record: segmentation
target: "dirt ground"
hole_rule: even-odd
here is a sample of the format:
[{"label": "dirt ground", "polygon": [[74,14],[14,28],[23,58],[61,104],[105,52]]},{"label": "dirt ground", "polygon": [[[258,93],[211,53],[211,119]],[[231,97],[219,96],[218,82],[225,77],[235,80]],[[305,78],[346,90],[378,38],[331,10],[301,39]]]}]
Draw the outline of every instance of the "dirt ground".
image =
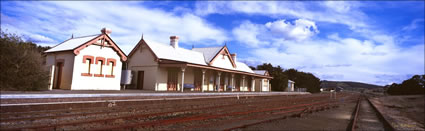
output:
[{"label": "dirt ground", "polygon": [[394,128],[400,130],[424,130],[424,123],[425,119],[424,114],[424,106],[425,104],[424,99],[425,99],[424,95],[414,95],[410,96],[387,96],[376,98],[371,99],[371,102],[375,104],[375,105]]},{"label": "dirt ground", "polygon": [[347,126],[350,122],[351,116],[354,110],[356,105],[355,101],[341,105],[337,108],[306,115],[298,118],[290,118],[274,121],[267,123],[251,126],[247,127],[241,130],[346,130]]}]

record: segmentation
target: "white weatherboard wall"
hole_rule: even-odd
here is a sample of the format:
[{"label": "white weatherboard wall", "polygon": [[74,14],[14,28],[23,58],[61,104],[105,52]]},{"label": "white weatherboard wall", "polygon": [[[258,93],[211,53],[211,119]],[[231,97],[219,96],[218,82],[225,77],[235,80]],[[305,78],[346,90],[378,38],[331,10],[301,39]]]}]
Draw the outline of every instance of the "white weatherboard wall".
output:
[{"label": "white weatherboard wall", "polygon": [[[155,61],[155,57],[148,47],[144,44],[141,44],[135,51],[133,55],[128,58],[128,66],[130,70],[132,70],[133,75],[132,84],[133,88],[137,88],[138,72],[139,71],[144,71],[143,90],[158,90],[158,86],[160,86],[161,91],[163,88],[162,84],[160,85],[156,82],[158,79],[163,80],[163,79],[167,80],[167,75],[161,75],[158,74],[161,72],[163,73],[163,70],[159,69],[158,66],[158,62]],[[165,89],[166,91],[166,87],[165,85]],[[165,83],[166,85],[166,80]]]},{"label": "white weatherboard wall", "polygon": [[256,79],[256,83],[255,81],[256,86],[255,87],[256,91],[269,91],[269,80],[267,79]]},{"label": "white weatherboard wall", "polygon": [[[89,46],[81,50],[79,55],[75,56],[73,78],[72,76],[73,82],[71,89],[74,90],[120,90],[120,86],[121,74],[122,64],[120,56],[118,55],[116,51],[109,47],[102,47],[98,45],[89,45]],[[113,72],[114,78],[102,77],[86,76],[82,76],[81,73],[87,73],[87,65],[83,63],[83,55],[88,55],[93,56],[96,60],[96,57],[104,57],[105,59],[112,58],[116,60],[116,65]],[[92,64],[90,73],[94,74],[97,73],[96,63],[94,59],[94,64]],[[109,72],[105,72],[109,66],[107,66],[105,61],[104,69],[106,70],[101,73],[105,75],[110,73]]]},{"label": "white weatherboard wall", "polygon": [[133,88],[137,88],[138,87],[137,83],[139,78],[138,77],[138,73],[139,71],[143,71],[144,72],[143,81],[143,90],[155,90],[156,82],[157,79],[156,78],[158,71],[158,67],[156,66],[133,66],[129,68],[131,69],[133,74],[133,78],[132,82]]},{"label": "white weatherboard wall", "polygon": [[[73,55],[72,51],[65,51],[67,52],[62,52],[48,53],[46,57],[46,66],[51,67],[52,65],[56,65],[57,62],[63,60],[62,74],[61,77],[61,84],[59,88],[62,89],[71,89],[72,79],[73,74],[74,54]],[[56,81],[57,75],[56,73],[58,72],[55,72],[53,84],[53,89],[56,85],[57,83]],[[55,71],[57,71],[56,68]]]},{"label": "white weatherboard wall", "polygon": [[261,86],[261,81],[264,79],[255,79],[255,91],[262,91],[260,90]]},{"label": "white weatherboard wall", "polygon": [[269,88],[269,81],[271,80],[265,79],[261,79],[263,80],[262,91],[270,91]]},{"label": "white weatherboard wall", "polygon": [[157,89],[155,90],[160,91],[167,91],[167,85],[168,71],[166,67],[159,67],[158,70],[157,74],[158,73],[157,77],[156,81],[157,79],[156,87],[157,85]]},{"label": "white weatherboard wall", "polygon": [[229,69],[234,69],[232,64],[228,56],[226,55],[220,54],[217,56],[218,57],[214,59],[212,63],[212,66],[217,67]]}]

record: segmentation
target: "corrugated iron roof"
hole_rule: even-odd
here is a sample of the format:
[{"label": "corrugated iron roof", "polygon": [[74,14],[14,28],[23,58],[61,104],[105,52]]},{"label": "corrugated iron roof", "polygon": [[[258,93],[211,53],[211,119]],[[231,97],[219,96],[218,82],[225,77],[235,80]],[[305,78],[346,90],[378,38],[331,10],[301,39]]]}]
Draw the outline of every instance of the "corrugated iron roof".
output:
[{"label": "corrugated iron roof", "polygon": [[[160,43],[155,41],[144,39],[143,39],[146,43],[152,50],[153,52],[158,58],[163,59],[173,60],[177,61],[186,62],[194,64],[204,65],[208,65],[209,61],[214,58],[214,56],[224,47],[217,47],[199,48],[195,48],[191,50],[186,49],[179,47],[180,48],[175,48],[169,45]],[[236,68],[224,68],[226,69],[254,73],[245,63],[237,62],[236,63]],[[224,67],[220,67],[218,68],[222,68]]]},{"label": "corrugated iron roof", "polygon": [[267,70],[253,70],[253,72],[257,73],[255,74],[265,75],[266,71]]},{"label": "corrugated iron roof", "polygon": [[178,61],[192,63],[194,64],[207,65],[204,58],[203,54],[199,52],[193,51],[187,49],[181,48],[175,48],[169,45],[164,44],[157,42],[151,40],[143,39],[148,45],[152,50],[157,57],[161,59],[166,59]]},{"label": "corrugated iron roof", "polygon": [[63,51],[72,50],[85,43],[97,37],[102,34],[98,34],[94,35],[91,35],[87,36],[77,37],[71,38],[57,45],[46,51],[44,52],[52,52]]},{"label": "corrugated iron roof", "polygon": [[194,48],[191,50],[203,53],[204,57],[206,61],[205,62],[209,63],[223,47],[222,46],[220,47],[214,47],[198,48]]},{"label": "corrugated iron roof", "polygon": [[254,73],[250,67],[249,69],[249,65],[248,67],[245,63],[237,62],[236,63],[236,70],[247,72],[252,73]]}]

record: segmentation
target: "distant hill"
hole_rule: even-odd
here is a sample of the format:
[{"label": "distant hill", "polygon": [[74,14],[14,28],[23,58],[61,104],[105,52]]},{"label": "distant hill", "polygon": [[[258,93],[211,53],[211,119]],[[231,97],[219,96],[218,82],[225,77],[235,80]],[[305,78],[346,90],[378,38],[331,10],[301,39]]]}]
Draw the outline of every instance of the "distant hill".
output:
[{"label": "distant hill", "polygon": [[339,87],[345,89],[352,89],[357,88],[355,89],[361,88],[374,89],[379,88],[383,88],[383,86],[381,86],[370,84],[358,82],[344,81],[329,81],[323,80],[325,81],[321,81],[321,87],[324,88],[335,88]]}]

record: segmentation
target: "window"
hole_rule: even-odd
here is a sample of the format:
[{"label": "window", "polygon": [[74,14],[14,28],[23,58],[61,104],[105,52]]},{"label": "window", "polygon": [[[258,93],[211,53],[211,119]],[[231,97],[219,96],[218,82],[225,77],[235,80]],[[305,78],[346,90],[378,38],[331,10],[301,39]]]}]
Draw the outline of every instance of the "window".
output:
[{"label": "window", "polygon": [[113,75],[113,66],[111,65],[114,65],[114,62],[111,62],[110,70],[110,74]]},{"label": "window", "polygon": [[98,69],[97,67],[98,71],[98,74],[102,74],[103,62],[102,60],[99,60],[97,64],[98,66],[97,65]]},{"label": "window", "polygon": [[82,68],[84,72],[80,74],[83,76],[92,76],[91,72],[92,64],[94,63],[93,58],[94,60],[94,57],[89,55],[84,55],[83,58],[83,68]]},{"label": "window", "polygon": [[102,73],[103,67],[105,64],[105,58],[103,57],[96,57],[96,72],[97,70],[96,74],[93,75],[96,77],[103,77],[104,75]]},{"label": "window", "polygon": [[114,73],[114,68],[116,65],[116,60],[112,58],[108,58],[107,61],[105,73],[106,72],[108,73],[104,76],[107,77],[113,78],[115,77],[113,71]]},{"label": "window", "polygon": [[90,74],[91,62],[93,60],[89,59],[86,59],[86,63],[87,67],[86,65],[87,69],[86,67],[88,73]]}]

